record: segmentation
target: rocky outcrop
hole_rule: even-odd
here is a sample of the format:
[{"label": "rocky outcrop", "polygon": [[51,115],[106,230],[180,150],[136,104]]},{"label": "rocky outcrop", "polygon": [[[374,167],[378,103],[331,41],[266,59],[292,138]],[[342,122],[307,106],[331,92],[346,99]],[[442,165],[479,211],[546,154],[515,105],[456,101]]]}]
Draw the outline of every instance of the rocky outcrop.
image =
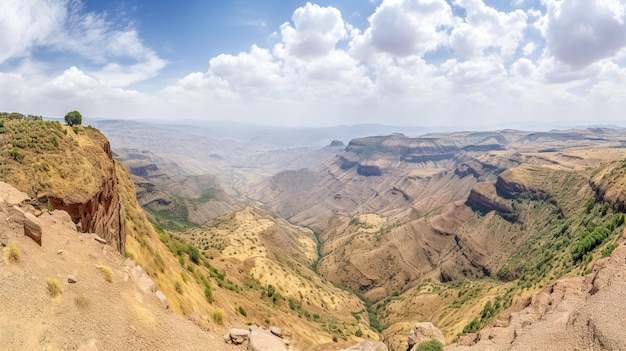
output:
[{"label": "rocky outcrop", "polygon": [[329,146],[332,147],[342,147],[346,145],[341,141],[339,140],[332,140]]},{"label": "rocky outcrop", "polygon": [[419,344],[433,339],[445,344],[445,340],[441,331],[437,328],[430,322],[420,322],[416,323],[409,333],[407,342],[408,346],[407,350],[412,350],[415,346]]},{"label": "rocky outcrop", "polygon": [[359,165],[357,169],[357,174],[363,176],[369,177],[374,176],[380,176],[382,175],[382,171],[379,166],[371,165]]},{"label": "rocky outcrop", "polygon": [[621,212],[626,212],[626,162],[623,161],[611,167],[604,169],[594,176],[588,183],[594,192],[597,202],[605,201],[610,204],[614,211]]},{"label": "rocky outcrop", "polygon": [[105,239],[121,253],[125,253],[125,245],[124,210],[119,197],[115,165],[108,140],[103,137],[101,140],[94,140],[94,142],[100,142],[101,150],[106,156],[107,164],[100,164],[102,176],[99,186],[90,194],[65,194],[61,196],[48,195],[44,197],[53,208],[66,211],[77,225],[80,231],[95,233]]},{"label": "rocky outcrop", "polygon": [[[228,334],[224,335],[224,341],[231,344],[240,345],[247,342],[247,349],[253,351],[287,351],[284,341],[273,332],[272,329],[267,330],[252,324],[247,330],[245,329],[234,328],[230,329]],[[275,328],[281,329],[277,327],[271,327]]]},{"label": "rocky outcrop", "polygon": [[559,350],[626,350],[626,324],[620,322],[626,314],[626,305],[617,302],[624,300],[626,289],[626,246],[620,244],[609,258],[598,260],[594,266],[593,272],[583,277],[579,276],[562,278],[549,285],[526,302],[514,301],[512,307],[497,316],[492,326],[484,328],[476,335],[461,340],[445,349],[452,351],[461,350],[518,350],[523,351],[538,350],[543,345],[549,345],[548,349]]},{"label": "rocky outcrop", "polygon": [[42,230],[41,225],[37,217],[36,217],[30,213],[25,213],[23,222],[24,230],[24,234],[32,239],[41,246],[42,242],[41,243],[42,237]]},{"label": "rocky outcrop", "polygon": [[512,213],[512,207],[510,203],[505,200],[498,197],[494,184],[490,182],[482,182],[476,184],[471,190],[465,205],[469,206],[474,210],[486,213],[491,211],[495,211],[501,213]]}]

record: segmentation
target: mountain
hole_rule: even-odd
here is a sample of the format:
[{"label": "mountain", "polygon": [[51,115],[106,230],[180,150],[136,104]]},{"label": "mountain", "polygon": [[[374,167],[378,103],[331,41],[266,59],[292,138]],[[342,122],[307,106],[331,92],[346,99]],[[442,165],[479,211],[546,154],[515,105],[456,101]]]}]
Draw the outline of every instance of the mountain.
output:
[{"label": "mountain", "polygon": [[[117,144],[111,144],[96,128],[17,118],[1,122],[0,139],[0,220],[9,224],[0,229],[4,258],[0,261],[1,297],[11,303],[1,306],[0,335],[12,349],[113,348],[199,349],[236,350],[256,343],[232,344],[278,324],[288,344],[274,340],[290,350],[335,350],[343,348],[404,350],[432,338],[447,343],[450,350],[478,349],[525,350],[551,344],[563,349],[623,349],[624,327],[616,321],[622,309],[609,307],[623,297],[624,215],[626,200],[624,130],[597,128],[543,132],[516,131],[433,133],[412,137],[397,133],[352,138],[347,144],[325,141],[326,146],[296,146],[286,137],[287,148],[268,141],[284,132],[263,131],[267,138],[243,141],[212,136],[200,128],[168,128],[142,123],[104,122]],[[250,332],[236,329],[251,323]],[[21,325],[32,326],[20,334]]]}]

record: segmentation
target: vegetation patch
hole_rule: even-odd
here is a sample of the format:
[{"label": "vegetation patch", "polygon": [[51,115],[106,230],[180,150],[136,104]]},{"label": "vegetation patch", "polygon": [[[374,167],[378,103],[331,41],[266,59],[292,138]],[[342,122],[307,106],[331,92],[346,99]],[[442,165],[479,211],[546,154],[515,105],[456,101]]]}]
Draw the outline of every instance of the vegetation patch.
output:
[{"label": "vegetation patch", "polygon": [[56,297],[62,294],[63,292],[61,284],[57,279],[51,278],[47,278],[46,281],[46,290],[48,294],[52,297]]},{"label": "vegetation patch", "polygon": [[17,263],[20,261],[21,257],[21,251],[14,242],[10,242],[8,246],[4,248],[4,254],[7,261],[11,264]]},{"label": "vegetation patch", "polygon": [[215,308],[212,312],[211,317],[215,324],[219,325],[223,325],[225,320],[225,314],[223,309],[219,308]]},{"label": "vegetation patch", "polygon": [[431,339],[433,340],[426,341],[419,344],[415,349],[415,351],[443,351],[444,349],[444,345],[440,342],[437,340]]},{"label": "vegetation patch", "polygon": [[96,265],[96,267],[101,273],[104,278],[107,282],[112,282],[113,278],[113,273],[110,267],[103,265]]}]

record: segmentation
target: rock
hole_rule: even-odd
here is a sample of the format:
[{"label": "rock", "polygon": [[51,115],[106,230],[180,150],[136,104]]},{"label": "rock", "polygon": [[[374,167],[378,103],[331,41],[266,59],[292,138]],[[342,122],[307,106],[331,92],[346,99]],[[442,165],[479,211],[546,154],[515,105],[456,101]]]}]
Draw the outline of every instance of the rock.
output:
[{"label": "rock", "polygon": [[73,275],[68,275],[67,281],[69,282],[67,283],[76,283],[77,281],[76,277]]},{"label": "rock", "polygon": [[98,242],[102,244],[107,244],[107,241],[103,238],[99,236],[96,234],[94,234],[94,239]]},{"label": "rock", "polygon": [[29,213],[25,213],[24,218],[24,234],[32,239],[41,246],[42,231],[40,222],[38,218]]},{"label": "rock", "polygon": [[129,274],[137,286],[142,292],[146,294],[151,293],[156,291],[156,285],[150,276],[143,270],[141,266],[135,265],[130,261],[131,263],[127,265],[127,269]]},{"label": "rock", "polygon": [[169,308],[169,304],[167,299],[165,295],[159,290],[154,293],[166,310],[167,309]]},{"label": "rock", "polygon": [[374,176],[380,176],[382,175],[382,171],[378,166],[372,165],[359,165],[357,169],[357,174],[363,176],[369,177]]},{"label": "rock", "polygon": [[249,339],[248,349],[252,351],[287,351],[286,347],[282,340],[276,336],[263,330],[259,328],[250,332]]},{"label": "rock", "polygon": [[4,182],[0,182],[0,198],[5,200],[6,203],[12,206],[16,206],[29,199],[29,197],[24,193],[18,190],[14,187]]},{"label": "rock", "polygon": [[68,229],[74,232],[76,231],[76,225],[72,220],[70,216],[66,211],[60,210],[55,210],[51,212],[49,212],[49,213],[56,223],[60,223]]},{"label": "rock", "polygon": [[479,337],[480,336],[476,333],[467,333],[469,334],[462,335],[458,337],[456,341],[457,345],[462,346],[473,346],[478,341]]},{"label": "rock", "polygon": [[282,338],[282,328],[275,326],[271,326],[270,329],[269,329],[272,334],[280,338]]},{"label": "rock", "polygon": [[247,330],[243,329],[233,328],[229,330],[229,335],[232,342],[232,343],[237,345],[241,344],[250,339],[251,332]]},{"label": "rock", "polygon": [[344,351],[388,351],[388,349],[386,345],[382,342],[374,342],[367,340],[362,341],[362,342],[351,347],[343,350]]},{"label": "rock", "polygon": [[0,233],[0,246],[4,247],[8,245],[8,239],[5,233]]},{"label": "rock", "polygon": [[414,345],[418,345],[422,342],[427,341],[434,339],[439,341],[445,345],[445,340],[441,331],[437,328],[430,322],[420,322],[415,325],[413,329],[409,332],[408,341],[408,349],[412,349]]},{"label": "rock", "polygon": [[22,209],[16,206],[13,206],[9,208],[9,217],[11,221],[21,225],[24,221],[24,217],[25,213]]},{"label": "rock", "polygon": [[64,250],[63,249],[59,249],[58,251],[57,249],[57,254],[59,255],[63,255],[64,254]]}]

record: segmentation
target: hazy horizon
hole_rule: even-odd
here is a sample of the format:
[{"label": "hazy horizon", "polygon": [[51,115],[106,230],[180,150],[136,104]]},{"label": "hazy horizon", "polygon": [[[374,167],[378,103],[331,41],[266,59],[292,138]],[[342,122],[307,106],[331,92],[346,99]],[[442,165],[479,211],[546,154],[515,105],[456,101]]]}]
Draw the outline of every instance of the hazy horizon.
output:
[{"label": "hazy horizon", "polygon": [[622,0],[513,0],[509,1],[471,0],[296,1],[169,2],[70,0],[35,0],[30,2],[4,1],[0,6],[0,110],[59,117],[76,108],[86,117],[137,120],[153,122],[228,121],[281,127],[322,127],[376,124],[456,130],[481,130],[511,128],[530,130],[544,130],[596,125],[621,126],[626,105],[626,2]]}]

